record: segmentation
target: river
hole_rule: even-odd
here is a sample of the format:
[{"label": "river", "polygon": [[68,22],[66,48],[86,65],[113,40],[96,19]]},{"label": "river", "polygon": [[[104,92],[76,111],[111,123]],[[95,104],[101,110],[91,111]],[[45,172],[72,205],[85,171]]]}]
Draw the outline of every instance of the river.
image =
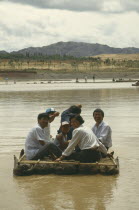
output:
[{"label": "river", "polygon": [[[115,210],[119,209],[126,210],[137,210],[139,205],[138,197],[139,197],[139,134],[139,87],[132,87],[130,83],[92,83],[88,84],[64,83],[46,84],[20,83],[14,84],[0,84],[0,187],[0,210],[15,210],[19,209],[30,210],[50,210],[60,210],[64,209],[69,210]],[[38,113],[43,112],[50,107],[54,107],[57,111],[61,112],[66,109],[71,105],[82,103],[82,115],[85,121],[85,125],[89,127],[93,127],[94,121],[92,115],[93,110],[98,107],[103,109],[105,113],[105,121],[108,122],[112,129],[113,149],[115,152],[115,156],[118,156],[120,161],[120,174],[115,176],[93,175],[72,175],[67,176],[51,175],[34,175],[26,177],[16,177],[12,175],[13,165],[13,155],[19,155],[20,150],[24,147],[25,138],[28,132],[36,123]],[[55,137],[60,121],[60,116],[51,124],[51,134]]]}]

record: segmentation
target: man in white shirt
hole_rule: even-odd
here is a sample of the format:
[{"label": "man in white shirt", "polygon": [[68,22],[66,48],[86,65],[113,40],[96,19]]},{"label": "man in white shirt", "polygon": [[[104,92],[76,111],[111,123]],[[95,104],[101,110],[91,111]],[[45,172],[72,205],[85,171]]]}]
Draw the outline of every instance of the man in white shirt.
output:
[{"label": "man in white shirt", "polygon": [[107,149],[108,151],[109,147],[113,146],[112,145],[112,141],[111,134],[112,136],[112,131],[109,125],[103,121],[104,115],[104,114],[103,110],[99,109],[95,109],[93,113],[94,121],[95,119],[96,123],[92,128],[93,133],[96,135],[99,140]]},{"label": "man in white shirt", "polygon": [[27,138],[26,139],[25,146],[25,150],[26,158],[30,160],[34,160],[41,159],[45,156],[58,157],[60,156],[62,152],[61,151],[56,145],[48,140],[44,130],[48,125],[49,119],[49,115],[45,113],[42,113],[38,115],[38,125],[31,129],[31,130],[28,134]]},{"label": "man in white shirt", "polygon": [[50,141],[52,137],[51,138],[50,127],[50,123],[54,121],[55,117],[59,116],[59,112],[58,112],[53,108],[50,108],[46,109],[46,115],[47,113],[49,115],[49,119],[48,126],[44,128],[44,130],[47,140],[49,140]]},{"label": "man in white shirt", "polygon": [[[72,159],[77,160],[81,162],[93,162],[97,161],[101,158],[100,151],[106,155],[107,155],[107,151],[104,145],[99,142],[97,138],[93,133],[91,129],[83,126],[84,121],[82,117],[78,115],[77,117],[77,115],[71,118],[71,124],[74,129],[72,138],[68,146],[64,152],[63,152],[61,157],[56,160],[59,161],[60,161],[64,159]],[[77,145],[80,149],[80,151],[78,152],[74,151],[74,150]]]}]

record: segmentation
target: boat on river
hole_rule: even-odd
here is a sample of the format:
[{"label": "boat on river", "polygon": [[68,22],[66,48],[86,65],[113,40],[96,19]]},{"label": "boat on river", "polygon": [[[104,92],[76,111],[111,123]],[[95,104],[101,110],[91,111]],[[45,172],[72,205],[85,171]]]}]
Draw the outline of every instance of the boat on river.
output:
[{"label": "boat on river", "polygon": [[135,82],[137,80],[133,79],[128,79],[118,78],[120,79],[116,79],[115,82]]},{"label": "boat on river", "polygon": [[131,85],[133,86],[139,86],[139,80],[137,81],[136,82]]},{"label": "boat on river", "polygon": [[17,176],[24,176],[36,174],[59,174],[63,175],[82,174],[99,174],[97,173],[108,175],[114,175],[119,173],[119,160],[117,156],[117,158],[111,157],[101,158],[101,160],[97,162],[93,163],[83,163],[78,161],[72,160],[64,160],[59,162],[53,161],[48,157],[46,157],[42,160],[27,160],[25,154],[21,155],[22,151],[18,159],[15,155],[14,158],[14,165],[13,174]]}]

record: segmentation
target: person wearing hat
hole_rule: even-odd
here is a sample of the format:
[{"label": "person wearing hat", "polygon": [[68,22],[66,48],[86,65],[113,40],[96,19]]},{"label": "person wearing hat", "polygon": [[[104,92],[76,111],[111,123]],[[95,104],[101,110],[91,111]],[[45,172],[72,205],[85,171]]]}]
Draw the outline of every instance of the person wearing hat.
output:
[{"label": "person wearing hat", "polygon": [[97,122],[95,124],[92,128],[93,133],[96,135],[99,140],[107,149],[108,151],[109,147],[113,146],[112,145],[112,141],[111,134],[112,136],[112,131],[110,127],[107,123],[103,121],[104,115],[104,114],[103,110],[98,108],[99,109],[95,109],[93,113],[94,120]]},{"label": "person wearing hat", "polygon": [[45,127],[49,126],[48,125],[49,119],[49,115],[46,113],[42,113],[38,115],[38,123],[35,127],[31,129],[27,136],[25,144],[25,150],[26,158],[29,160],[35,160],[42,159],[46,156],[51,156],[51,158],[59,157],[62,153],[60,149],[53,143],[48,140],[47,137],[47,136],[44,131]]},{"label": "person wearing hat", "polygon": [[50,123],[54,121],[55,117],[59,116],[59,112],[58,112],[53,108],[50,108],[46,109],[46,114],[50,115],[49,116],[49,120],[47,128],[46,126],[44,130],[45,134],[46,135],[48,140],[50,141],[51,140],[50,129]]},{"label": "person wearing hat", "polygon": [[[61,117],[61,123],[65,121],[69,122],[70,124],[70,119],[72,116],[79,115],[81,114],[81,110],[82,106],[81,104],[76,104],[78,105],[73,105],[69,107],[69,108],[62,112]],[[72,139],[72,135],[73,129],[71,126],[70,129],[68,133],[67,134],[69,140]],[[59,127],[58,133],[62,132],[61,131]]]},{"label": "person wearing hat", "polygon": [[69,122],[65,121],[64,120],[61,124],[60,131],[61,129],[61,134],[60,132],[57,136],[56,134],[56,137],[54,141],[54,145],[55,144],[63,151],[66,149],[69,143],[67,136],[67,132],[68,133],[70,129],[70,125]]}]

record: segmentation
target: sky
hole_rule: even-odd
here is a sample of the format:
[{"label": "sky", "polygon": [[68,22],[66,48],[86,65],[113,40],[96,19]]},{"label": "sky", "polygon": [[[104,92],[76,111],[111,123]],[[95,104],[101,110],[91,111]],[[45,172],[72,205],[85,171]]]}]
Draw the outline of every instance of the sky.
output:
[{"label": "sky", "polygon": [[108,45],[112,47],[118,47],[122,48],[127,47],[135,47],[139,48],[139,0],[0,0],[0,51],[4,50],[8,52],[14,51],[29,47],[40,47],[45,46],[62,41],[64,42],[73,41],[77,42],[96,43]]}]

